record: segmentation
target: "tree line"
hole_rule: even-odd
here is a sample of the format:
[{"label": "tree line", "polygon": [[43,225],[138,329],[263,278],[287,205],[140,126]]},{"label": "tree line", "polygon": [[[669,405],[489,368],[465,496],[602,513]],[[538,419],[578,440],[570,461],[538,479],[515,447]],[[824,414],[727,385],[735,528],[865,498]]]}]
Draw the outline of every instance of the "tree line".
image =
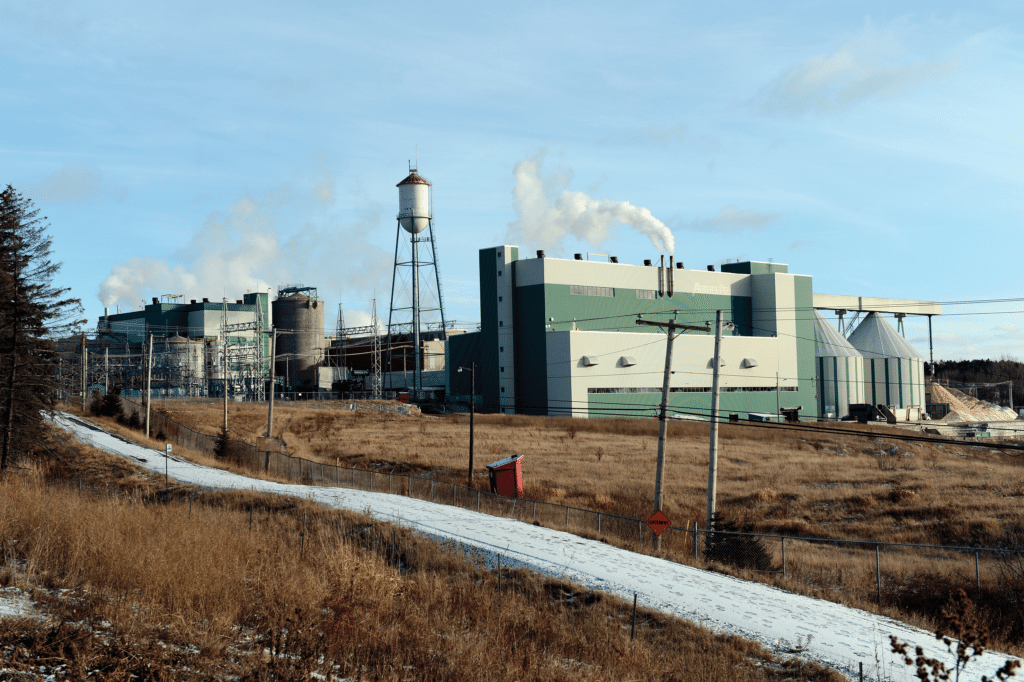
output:
[{"label": "tree line", "polygon": [[81,300],[71,297],[69,288],[55,286],[54,279],[62,265],[52,259],[52,241],[47,232],[49,225],[34,204],[8,184],[0,194],[0,431],[0,476],[20,461],[45,449],[43,414],[55,407],[59,389],[59,357],[56,351],[56,339],[68,336],[83,325]]},{"label": "tree line", "polygon": [[1013,405],[1017,408],[1024,407],[1024,363],[1004,357],[997,360],[982,359],[951,361],[940,361],[935,363],[935,372],[937,381],[944,386],[952,386],[979,399],[1004,405],[1008,404],[1009,385],[992,386],[989,384],[1002,384],[1009,381],[1013,381]]}]

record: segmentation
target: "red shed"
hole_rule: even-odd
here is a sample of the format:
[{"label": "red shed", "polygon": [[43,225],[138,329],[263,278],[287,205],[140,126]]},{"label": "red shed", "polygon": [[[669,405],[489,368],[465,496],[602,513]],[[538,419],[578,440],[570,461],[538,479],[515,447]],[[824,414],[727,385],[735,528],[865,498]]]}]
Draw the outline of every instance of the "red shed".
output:
[{"label": "red shed", "polygon": [[489,472],[491,492],[506,497],[523,497],[523,481],[521,463],[522,455],[514,455],[512,456],[486,465]]}]

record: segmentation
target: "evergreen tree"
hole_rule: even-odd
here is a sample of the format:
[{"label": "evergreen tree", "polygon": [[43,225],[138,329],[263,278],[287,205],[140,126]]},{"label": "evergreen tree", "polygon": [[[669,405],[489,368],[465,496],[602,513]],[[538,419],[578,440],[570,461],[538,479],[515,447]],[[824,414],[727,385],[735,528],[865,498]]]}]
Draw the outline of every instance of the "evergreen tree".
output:
[{"label": "evergreen tree", "polygon": [[14,459],[29,452],[40,436],[43,412],[53,408],[59,387],[58,362],[53,340],[72,331],[85,321],[76,318],[82,311],[80,300],[68,297],[69,289],[54,286],[53,279],[62,265],[51,260],[52,242],[46,231],[48,226],[30,201],[9,185],[0,194],[0,418],[2,426],[2,440],[0,446],[0,472],[5,472]]}]

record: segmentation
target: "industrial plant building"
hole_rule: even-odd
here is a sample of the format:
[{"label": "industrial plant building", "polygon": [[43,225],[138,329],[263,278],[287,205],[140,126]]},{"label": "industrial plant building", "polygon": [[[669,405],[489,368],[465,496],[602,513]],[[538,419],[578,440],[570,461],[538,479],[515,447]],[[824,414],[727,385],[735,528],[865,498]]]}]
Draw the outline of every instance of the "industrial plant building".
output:
[{"label": "industrial plant building", "polygon": [[[923,357],[881,317],[883,313],[941,315],[941,306],[924,302],[815,295],[810,275],[790,273],[786,264],[753,261],[722,264],[721,271],[685,269],[682,263],[628,265],[611,258],[601,261],[547,258],[521,258],[518,247],[508,245],[480,250],[481,330],[449,339],[445,374],[447,394],[454,401],[469,401],[471,372],[457,370],[476,364],[478,405],[499,412],[593,417],[614,416],[656,416],[661,400],[667,341],[663,328],[637,324],[639,320],[681,323],[694,328],[683,332],[674,340],[669,400],[670,413],[680,418],[706,418],[710,415],[716,311],[722,310],[725,324],[720,356],[720,413],[744,418],[773,418],[785,413],[805,418],[848,417],[851,405],[868,403],[904,408],[924,402]],[[821,310],[867,315],[848,340],[824,319]]]}]

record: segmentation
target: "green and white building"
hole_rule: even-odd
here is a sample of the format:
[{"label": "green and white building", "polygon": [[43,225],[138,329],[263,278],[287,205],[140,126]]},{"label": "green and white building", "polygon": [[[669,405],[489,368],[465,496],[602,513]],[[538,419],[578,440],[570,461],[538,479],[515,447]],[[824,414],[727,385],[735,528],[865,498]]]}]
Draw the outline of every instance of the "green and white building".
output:
[{"label": "green and white building", "polygon": [[[707,418],[710,413],[716,311],[722,310],[726,325],[720,355],[720,413],[744,419],[759,415],[772,417],[797,409],[801,419],[848,415],[850,405],[875,399],[897,407],[923,403],[924,373],[920,355],[880,317],[891,312],[898,320],[911,313],[930,316],[942,314],[939,303],[814,294],[811,276],[791,273],[786,264],[752,261],[723,264],[720,271],[691,270],[662,264],[633,265],[580,259],[522,258],[518,247],[505,245],[479,251],[481,331],[450,338],[446,351],[446,393],[453,402],[470,400],[470,371],[457,372],[476,363],[478,406],[486,411],[583,417],[656,416],[660,404],[668,338],[663,328],[636,324],[639,319],[706,327],[708,331],[685,331],[674,340],[669,409],[680,418]],[[861,337],[887,339],[888,343],[854,348],[817,311],[866,314]],[[877,374],[865,370],[862,354],[873,358],[880,367],[896,367],[901,390],[879,391]]]},{"label": "green and white building", "polygon": [[636,324],[637,318],[711,327],[713,332],[686,331],[674,340],[670,401],[671,411],[681,416],[706,417],[710,410],[715,311],[722,310],[730,329],[724,334],[721,352],[721,411],[725,414],[778,413],[779,408],[801,408],[801,415],[817,414],[811,276],[791,274],[785,264],[757,262],[728,263],[718,272],[667,267],[539,257],[523,259],[515,245],[480,250],[481,331],[449,340],[447,393],[455,400],[469,399],[468,372],[456,373],[457,368],[477,361],[478,404],[494,411],[587,417],[654,415],[660,403],[667,342],[664,329]]}]

